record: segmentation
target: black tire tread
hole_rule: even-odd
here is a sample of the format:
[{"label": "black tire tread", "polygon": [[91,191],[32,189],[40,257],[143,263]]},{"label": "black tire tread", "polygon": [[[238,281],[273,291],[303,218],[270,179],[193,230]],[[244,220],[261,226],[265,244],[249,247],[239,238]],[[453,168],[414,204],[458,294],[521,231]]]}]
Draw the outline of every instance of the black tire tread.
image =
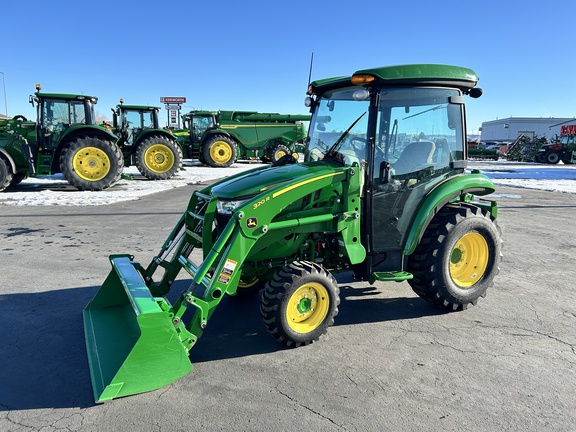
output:
[{"label": "black tire tread", "polygon": [[[479,297],[485,297],[487,289],[493,286],[493,279],[499,272],[499,265],[502,247],[501,229],[489,212],[471,204],[448,205],[439,211],[427,228],[419,244],[414,252],[410,257],[408,271],[413,274],[414,278],[408,281],[412,289],[417,295],[439,307],[455,311],[466,309],[469,304],[475,305]],[[493,225],[496,233],[495,255],[492,259],[492,266],[475,286],[475,295],[463,301],[451,294],[450,288],[445,286],[441,278],[442,266],[441,259],[442,249],[454,228],[468,218],[481,218],[485,220],[481,223]]]},{"label": "black tire tread", "polygon": [[[261,319],[268,333],[278,341],[288,347],[297,347],[307,345],[319,339],[334,322],[334,317],[338,314],[339,296],[339,289],[336,281],[332,275],[320,265],[312,262],[298,261],[285,266],[276,272],[272,279],[268,281],[261,293],[260,311]],[[283,304],[286,292],[298,283],[302,278],[313,277],[324,284],[327,289],[332,290],[333,298],[330,305],[332,311],[328,313],[325,321],[312,332],[302,337],[296,337],[282,324]]]}]

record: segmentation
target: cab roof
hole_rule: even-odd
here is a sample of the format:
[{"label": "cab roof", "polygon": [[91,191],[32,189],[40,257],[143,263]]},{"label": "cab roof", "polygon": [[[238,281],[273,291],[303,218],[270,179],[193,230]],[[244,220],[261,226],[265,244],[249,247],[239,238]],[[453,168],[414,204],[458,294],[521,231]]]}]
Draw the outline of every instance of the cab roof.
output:
[{"label": "cab roof", "polygon": [[[457,87],[465,93],[477,85],[479,79],[475,72],[468,68],[456,66],[437,64],[413,64],[382,67],[358,70],[352,76],[343,76],[313,81],[310,85],[308,94],[320,94],[332,89],[358,84],[368,83],[389,86],[436,86]],[[370,77],[368,82],[365,77]]]},{"label": "cab roof", "polygon": [[120,104],[116,106],[118,107],[127,110],[148,111],[159,111],[160,109],[159,107],[144,105],[136,105]]},{"label": "cab roof", "polygon": [[35,95],[42,98],[53,99],[71,100],[74,99],[79,100],[83,100],[88,99],[95,103],[97,102],[98,98],[94,96],[74,94],[51,93],[37,92],[36,91]]}]

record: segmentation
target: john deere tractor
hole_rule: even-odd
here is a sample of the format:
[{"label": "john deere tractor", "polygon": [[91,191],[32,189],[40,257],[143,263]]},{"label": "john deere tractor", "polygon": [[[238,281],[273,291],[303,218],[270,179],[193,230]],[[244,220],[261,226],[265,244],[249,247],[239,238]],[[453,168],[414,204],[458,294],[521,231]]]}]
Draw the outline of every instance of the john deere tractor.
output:
[{"label": "john deere tractor", "polygon": [[[459,66],[420,64],[359,70],[350,76],[319,80],[310,83],[306,104],[313,113],[302,164],[288,154],[274,164],[232,176],[193,193],[183,215],[151,262],[144,267],[130,254],[111,255],[112,270],[84,312],[86,341],[95,399],[101,401],[160,388],[193,370],[188,357],[224,296],[246,295],[259,289],[261,320],[272,337],[290,348],[316,342],[333,323],[339,308],[339,287],[333,275],[338,272],[350,272],[372,284],[382,281],[406,281],[417,295],[439,307],[452,311],[463,310],[483,297],[497,275],[501,251],[501,233],[496,221],[497,203],[483,198],[495,191],[492,181],[477,171],[466,173],[467,159],[464,99],[481,95],[475,72]],[[181,269],[190,274],[189,284],[172,305],[166,296]]]},{"label": "john deere tractor", "polygon": [[118,135],[117,143],[123,151],[125,166],[136,165],[140,173],[151,180],[162,180],[171,178],[181,169],[183,156],[182,151],[171,131],[167,129],[160,128],[158,118],[160,108],[151,106],[131,105],[125,105],[120,98],[120,104],[113,110],[113,132]]},{"label": "john deere tractor", "polygon": [[69,183],[80,190],[102,190],[114,185],[121,177],[123,166],[123,156],[119,148],[115,143],[117,137],[102,126],[96,124],[94,110],[97,98],[93,96],[70,94],[42,93],[38,84],[36,93],[30,97],[30,102],[37,107],[37,121],[30,121],[20,115],[4,122],[0,130],[0,192],[11,185],[16,185],[27,177],[49,175],[61,172]]}]

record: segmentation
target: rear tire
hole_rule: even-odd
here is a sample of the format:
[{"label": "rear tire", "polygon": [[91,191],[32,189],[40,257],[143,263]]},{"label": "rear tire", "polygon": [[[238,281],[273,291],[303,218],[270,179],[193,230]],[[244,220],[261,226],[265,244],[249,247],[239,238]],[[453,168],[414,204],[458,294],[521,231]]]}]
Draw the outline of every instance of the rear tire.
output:
[{"label": "rear tire", "polygon": [[15,186],[22,182],[27,176],[27,173],[23,172],[17,172],[17,173],[13,175],[12,181],[10,183],[10,187]]},{"label": "rear tire", "polygon": [[183,157],[182,151],[179,145],[173,141],[165,137],[156,135],[147,138],[140,143],[137,148],[135,154],[135,163],[140,173],[151,180],[165,180],[171,178],[181,169]]},{"label": "rear tire", "polygon": [[322,267],[312,262],[301,261],[285,266],[274,275],[273,279],[268,282],[262,292],[260,310],[262,320],[267,330],[276,340],[289,347],[297,347],[309,344],[319,339],[334,322],[334,317],[338,314],[339,296],[339,288],[333,276]]},{"label": "rear tire", "polygon": [[238,284],[236,296],[240,298],[251,298],[258,294],[265,286],[266,282],[265,278],[264,280],[255,276],[246,276],[241,278]]},{"label": "rear tire", "polygon": [[237,154],[236,143],[229,137],[221,135],[215,135],[208,138],[202,147],[202,155],[207,165],[214,167],[227,167],[233,164],[236,160]]},{"label": "rear tire", "polygon": [[5,190],[6,188],[10,186],[13,180],[13,174],[10,166],[4,158],[0,155],[0,192]]},{"label": "rear tire", "polygon": [[270,153],[269,159],[274,163],[284,156],[292,154],[290,150],[287,146],[282,144],[279,144],[274,147]]},{"label": "rear tire", "polygon": [[79,190],[85,190],[96,191],[105,189],[111,187],[120,180],[123,169],[123,158],[122,153],[119,148],[115,143],[95,137],[80,137],[67,145],[62,152],[59,159],[61,171],[68,182]]},{"label": "rear tire", "polygon": [[420,243],[411,257],[408,266],[408,271],[414,275],[414,279],[408,281],[416,294],[440,307],[452,310],[466,309],[469,304],[476,304],[479,297],[484,297],[487,289],[493,285],[493,279],[498,272],[502,245],[500,230],[494,218],[487,211],[473,205],[464,205],[456,207],[445,207],[436,215],[426,230]]},{"label": "rear tire", "polygon": [[544,159],[547,164],[558,164],[561,158],[559,153],[555,151],[549,151],[544,155]]}]

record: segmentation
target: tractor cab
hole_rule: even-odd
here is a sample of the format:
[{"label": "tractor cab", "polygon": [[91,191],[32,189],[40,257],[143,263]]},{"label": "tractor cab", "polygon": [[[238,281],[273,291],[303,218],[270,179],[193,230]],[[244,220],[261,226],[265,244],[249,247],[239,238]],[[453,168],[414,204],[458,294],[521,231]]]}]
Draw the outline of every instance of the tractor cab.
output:
[{"label": "tractor cab", "polygon": [[84,125],[95,125],[94,106],[97,102],[97,98],[92,96],[67,94],[40,93],[41,87],[37,83],[36,87],[37,91],[34,95],[30,96],[30,102],[37,107],[37,145],[39,149],[49,149],[53,150],[57,148],[66,130],[71,126]]},{"label": "tractor cab", "polygon": [[208,112],[191,112],[186,115],[185,124],[188,128],[190,135],[192,144],[198,144],[202,142],[202,139],[207,131],[216,127],[216,117],[214,113]]},{"label": "tractor cab", "polygon": [[160,108],[156,107],[135,105],[124,105],[121,98],[120,103],[115,109],[112,109],[113,115],[113,127],[124,140],[126,144],[131,145],[135,143],[142,131],[150,129],[159,129],[158,113]]},{"label": "tractor cab", "polygon": [[364,234],[363,243],[370,252],[365,271],[369,275],[375,266],[386,259],[385,269],[402,268],[402,258],[410,228],[423,200],[435,188],[449,178],[463,174],[466,166],[464,95],[474,85],[465,74],[448,87],[442,87],[442,82],[435,83],[433,78],[428,78],[419,85],[394,86],[386,85],[386,78],[379,75],[385,71],[375,69],[352,77],[347,87],[340,78],[311,84],[306,102],[313,112],[305,158],[306,162],[330,161],[343,166],[357,167],[361,172],[362,187],[361,192]]}]

